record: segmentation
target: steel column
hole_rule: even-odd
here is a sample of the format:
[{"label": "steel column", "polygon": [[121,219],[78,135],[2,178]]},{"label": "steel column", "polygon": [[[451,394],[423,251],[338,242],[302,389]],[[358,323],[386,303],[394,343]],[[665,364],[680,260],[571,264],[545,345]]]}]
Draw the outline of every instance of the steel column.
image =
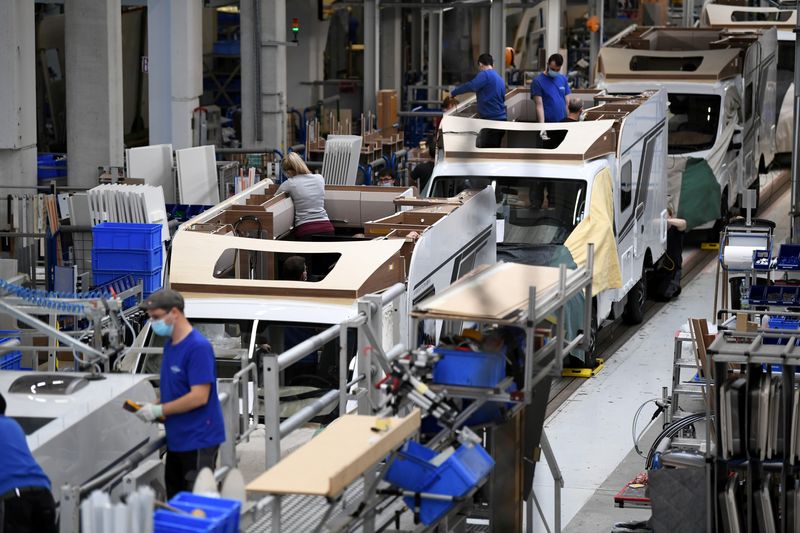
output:
[{"label": "steel column", "polygon": [[491,3],[489,21],[490,28],[489,47],[489,52],[492,56],[494,60],[494,67],[503,78],[504,76],[504,62],[506,43],[506,0],[495,0]]},{"label": "steel column", "polygon": [[366,118],[369,114],[376,115],[376,95],[378,88],[378,80],[380,53],[380,33],[379,29],[380,17],[380,0],[365,0],[363,5],[364,13],[364,70],[363,103],[362,111]]},{"label": "steel column", "polygon": [[[442,10],[428,11],[428,72],[427,83],[431,86],[442,86]],[[441,93],[437,90],[433,90],[428,94],[429,99],[437,100],[441,98]]]},{"label": "steel column", "polygon": [[794,88],[793,148],[792,153],[791,182],[791,189],[792,193],[791,202],[791,226],[790,239],[792,243],[796,243],[800,242],[800,139],[798,132],[800,128],[800,2],[798,2],[797,9],[798,18],[796,26],[794,30],[796,38],[795,43]]}]

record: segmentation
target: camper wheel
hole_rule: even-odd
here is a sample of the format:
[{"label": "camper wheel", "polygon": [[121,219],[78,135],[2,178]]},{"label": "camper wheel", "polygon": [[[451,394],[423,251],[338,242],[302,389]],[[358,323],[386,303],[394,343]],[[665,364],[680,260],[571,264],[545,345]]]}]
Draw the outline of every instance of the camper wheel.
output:
[{"label": "camper wheel", "polygon": [[647,270],[646,265],[643,268],[641,278],[628,293],[626,302],[622,317],[627,324],[641,324],[644,319],[645,310],[647,299]]}]

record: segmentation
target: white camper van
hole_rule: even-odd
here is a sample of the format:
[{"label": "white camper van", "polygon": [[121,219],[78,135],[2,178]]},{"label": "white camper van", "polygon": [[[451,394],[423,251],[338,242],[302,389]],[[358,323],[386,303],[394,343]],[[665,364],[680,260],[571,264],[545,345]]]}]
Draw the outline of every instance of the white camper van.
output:
[{"label": "white camper van", "polygon": [[663,88],[668,92],[668,146],[669,192],[679,217],[687,220],[689,229],[711,228],[716,220],[724,220],[739,203],[740,194],[749,187],[758,191],[758,177],[772,162],[774,155],[775,91],[777,48],[776,29],[744,33],[712,29],[645,27],[634,27],[607,42],[598,55],[596,85],[614,93],[637,93],[646,89]]},{"label": "white camper van", "polygon": [[[507,123],[475,118],[473,98],[442,119],[443,148],[425,191],[426,196],[446,198],[470,189],[490,186],[494,191],[496,204],[498,253],[527,254],[520,262],[555,264],[572,259],[578,265],[585,261],[586,243],[595,243],[593,294],[596,298],[596,314],[599,321],[624,315],[631,323],[642,321],[646,296],[646,273],[665,252],[667,227],[666,176],[666,96],[663,91],[652,91],[633,97],[609,96],[597,91],[582,96],[590,102],[583,121],[574,123],[542,124],[532,122],[535,111],[527,89],[515,89],[506,94]],[[487,129],[501,129],[504,135],[502,148],[477,147],[481,131]]]},{"label": "white camper van", "polygon": [[[416,345],[418,332],[411,331],[408,313],[413,304],[445,288],[478,265],[496,262],[494,191],[470,191],[442,201],[412,198],[413,189],[354,186],[327,186],[325,206],[337,235],[306,242],[287,240],[293,224],[293,203],[287,195],[272,196],[276,187],[260,183],[181,225],[173,239],[169,279],[171,287],[185,295],[187,318],[214,343],[220,377],[230,377],[253,359],[258,349],[280,353],[332,325],[357,316],[357,299],[367,294],[379,292],[399,282],[408,287],[395,309],[385,309],[384,335],[395,333],[395,340],[383,339],[387,347],[399,340],[408,346]],[[334,376],[338,357],[337,338],[317,354],[312,354],[303,371],[307,384],[322,384]],[[133,372],[159,372],[160,353],[132,353],[123,366]],[[286,280],[285,261],[290,256],[304,257],[308,271],[308,281]],[[151,334],[147,324],[137,340],[138,346],[156,347],[160,340]]]},{"label": "white camper van", "polygon": [[775,155],[787,161],[792,151],[792,141],[794,93],[795,39],[794,29],[796,25],[797,15],[796,10],[787,8],[735,6],[709,3],[704,6],[700,22],[701,26],[732,31],[746,32],[756,30],[777,29],[778,50],[775,101],[777,113],[775,128]]}]

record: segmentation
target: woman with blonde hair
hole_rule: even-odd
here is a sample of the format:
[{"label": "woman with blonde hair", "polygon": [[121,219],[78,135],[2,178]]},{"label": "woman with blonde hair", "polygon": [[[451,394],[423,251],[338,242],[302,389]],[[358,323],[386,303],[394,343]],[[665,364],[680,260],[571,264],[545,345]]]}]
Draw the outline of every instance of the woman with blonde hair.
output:
[{"label": "woman with blonde hair", "polygon": [[283,171],[289,178],[279,186],[276,195],[285,192],[292,198],[294,205],[294,237],[303,240],[309,239],[314,235],[334,235],[334,228],[329,219],[324,207],[324,198],[325,194],[323,177],[318,174],[312,174],[303,160],[297,153],[290,152],[283,158],[282,165]]}]

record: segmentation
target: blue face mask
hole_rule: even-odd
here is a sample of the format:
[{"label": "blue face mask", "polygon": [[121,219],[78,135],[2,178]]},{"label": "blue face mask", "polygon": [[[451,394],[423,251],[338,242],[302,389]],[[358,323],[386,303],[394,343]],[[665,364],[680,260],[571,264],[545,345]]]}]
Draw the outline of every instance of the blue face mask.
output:
[{"label": "blue face mask", "polygon": [[558,76],[559,75],[559,71],[551,69],[548,69],[548,76],[551,76],[549,77],[554,78]]},{"label": "blue face mask", "polygon": [[151,320],[151,327],[154,333],[159,336],[168,337],[172,335],[174,327],[172,324],[167,324],[164,318],[156,320]]}]

